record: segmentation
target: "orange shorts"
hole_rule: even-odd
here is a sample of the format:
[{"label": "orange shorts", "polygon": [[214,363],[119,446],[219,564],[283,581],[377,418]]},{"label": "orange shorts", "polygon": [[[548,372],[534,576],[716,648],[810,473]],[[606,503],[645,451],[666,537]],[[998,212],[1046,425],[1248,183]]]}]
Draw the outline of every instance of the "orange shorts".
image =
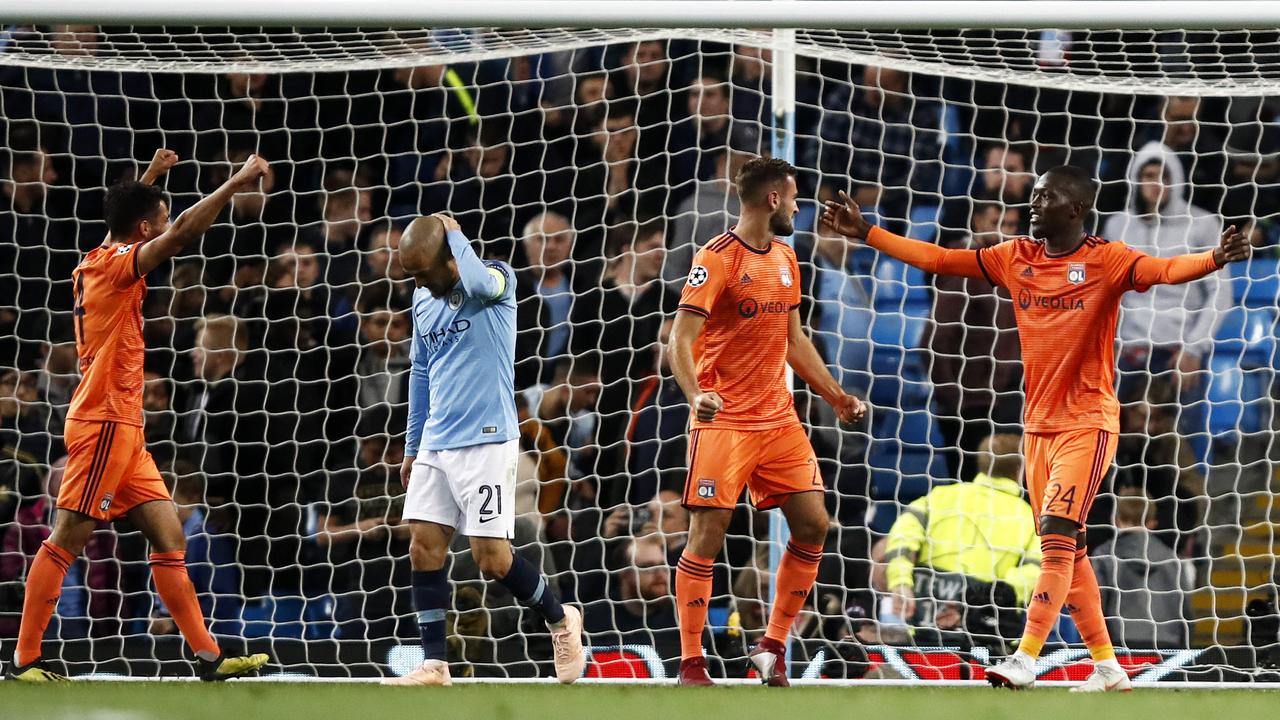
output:
[{"label": "orange shorts", "polygon": [[111,520],[122,516],[137,505],[154,500],[171,500],[171,496],[150,453],[146,450],[143,428],[114,422],[96,422],[68,419],[65,425],[65,441],[68,452],[67,465],[57,498],[57,507],[103,520]]},{"label": "orange shorts", "polygon": [[1117,434],[1097,429],[1082,429],[1049,434],[1025,433],[1023,440],[1026,484],[1030,500],[1036,517],[1049,516],[1066,518],[1082,528],[1099,488],[1109,471],[1116,451],[1118,439]]},{"label": "orange shorts", "polygon": [[761,509],[776,507],[790,494],[824,490],[814,451],[802,426],[798,424],[763,430],[740,430],[709,428],[694,429],[690,434],[689,469],[683,500],[685,507],[734,508],[746,487],[751,503]]}]

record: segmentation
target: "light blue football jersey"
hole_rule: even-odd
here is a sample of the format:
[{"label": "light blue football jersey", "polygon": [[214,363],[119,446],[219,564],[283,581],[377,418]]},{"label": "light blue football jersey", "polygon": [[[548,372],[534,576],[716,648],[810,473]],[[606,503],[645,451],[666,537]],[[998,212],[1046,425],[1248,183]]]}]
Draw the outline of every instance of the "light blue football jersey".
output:
[{"label": "light blue football jersey", "polygon": [[447,296],[436,299],[426,287],[415,288],[412,307],[414,336],[411,349],[408,423],[405,454],[416,457],[420,449],[441,450],[508,441],[519,436],[514,394],[514,363],[516,332],[515,274],[507,263],[480,260],[463,234],[456,231],[448,233],[449,244],[457,263],[461,278]]}]

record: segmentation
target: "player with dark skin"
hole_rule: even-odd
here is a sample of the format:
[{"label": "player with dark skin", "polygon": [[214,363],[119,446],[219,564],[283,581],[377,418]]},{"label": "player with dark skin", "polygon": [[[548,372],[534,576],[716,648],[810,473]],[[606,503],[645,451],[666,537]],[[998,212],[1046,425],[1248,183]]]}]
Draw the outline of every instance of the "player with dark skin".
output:
[{"label": "player with dark skin", "polygon": [[[1044,242],[1047,253],[1054,256],[1063,256],[1073,251],[1085,240],[1084,224],[1093,208],[1094,189],[1065,173],[1050,170],[1038,178],[1031,195],[1030,231],[1033,238]],[[821,221],[847,237],[864,241],[873,226],[862,217],[855,203],[841,190],[840,202],[827,201]],[[1213,252],[1218,266],[1249,258],[1250,248],[1247,238],[1232,225],[1223,232],[1219,246]],[[1041,534],[1059,534],[1075,539],[1078,546],[1083,546],[1084,538],[1072,520],[1044,515],[1039,522]]]}]

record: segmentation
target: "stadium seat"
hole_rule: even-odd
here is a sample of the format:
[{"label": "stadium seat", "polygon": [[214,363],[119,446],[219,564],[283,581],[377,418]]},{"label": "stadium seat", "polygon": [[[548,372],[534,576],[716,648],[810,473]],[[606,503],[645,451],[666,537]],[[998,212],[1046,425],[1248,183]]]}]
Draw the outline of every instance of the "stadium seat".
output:
[{"label": "stadium seat", "polygon": [[940,233],[939,221],[941,209],[939,205],[925,205],[912,207],[909,213],[909,225],[906,237],[932,243],[936,242]]},{"label": "stadium seat", "polygon": [[1216,331],[1212,353],[1214,357],[1228,358],[1234,363],[1247,368],[1276,367],[1276,336],[1277,310],[1273,307],[1234,307],[1223,314]]},{"label": "stadium seat", "polygon": [[1230,267],[1233,304],[1253,308],[1275,308],[1280,301],[1280,261],[1273,257],[1255,256],[1245,263],[1233,263]]}]

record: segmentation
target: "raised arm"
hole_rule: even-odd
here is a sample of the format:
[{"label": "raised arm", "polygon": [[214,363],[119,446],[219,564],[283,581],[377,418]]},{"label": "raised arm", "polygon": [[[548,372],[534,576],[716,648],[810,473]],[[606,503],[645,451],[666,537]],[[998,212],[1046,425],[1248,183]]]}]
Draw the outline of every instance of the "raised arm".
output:
[{"label": "raised arm", "polygon": [[221,211],[234,195],[255,186],[259,179],[267,170],[267,162],[253,154],[246,161],[242,168],[219,188],[182,213],[164,233],[145,243],[136,251],[138,276],[143,276],[163,262],[173,257],[183,250],[186,245],[206,232]]},{"label": "raised arm", "polygon": [[1139,257],[1131,268],[1132,285],[1140,290],[1158,284],[1177,284],[1196,280],[1220,269],[1228,263],[1247,259],[1251,253],[1251,247],[1247,238],[1232,225],[1223,232],[1219,246],[1210,251],[1160,258],[1138,253]]},{"label": "raised arm", "polygon": [[488,300],[495,300],[502,297],[506,290],[507,282],[506,278],[500,270],[485,265],[472,248],[469,240],[452,217],[441,213],[433,215],[444,224],[448,244],[456,263],[463,288],[468,295]]},{"label": "raised arm", "polygon": [[178,162],[178,155],[172,150],[163,148],[157,150],[147,168],[139,178],[139,182],[148,185],[153,185]]},{"label": "raised arm", "polygon": [[840,191],[841,202],[827,201],[821,220],[825,225],[849,238],[863,241],[869,246],[899,260],[930,273],[978,278],[985,277],[978,255],[978,250],[943,248],[933,244],[909,239],[889,232],[866,221],[857,206],[845,193]]},{"label": "raised arm", "polygon": [[809,337],[805,332],[800,317],[799,310],[792,310],[789,315],[789,328],[787,362],[800,378],[835,409],[841,422],[852,422],[861,418],[865,413],[865,408],[858,398],[847,394],[831,374],[824,361]]}]

